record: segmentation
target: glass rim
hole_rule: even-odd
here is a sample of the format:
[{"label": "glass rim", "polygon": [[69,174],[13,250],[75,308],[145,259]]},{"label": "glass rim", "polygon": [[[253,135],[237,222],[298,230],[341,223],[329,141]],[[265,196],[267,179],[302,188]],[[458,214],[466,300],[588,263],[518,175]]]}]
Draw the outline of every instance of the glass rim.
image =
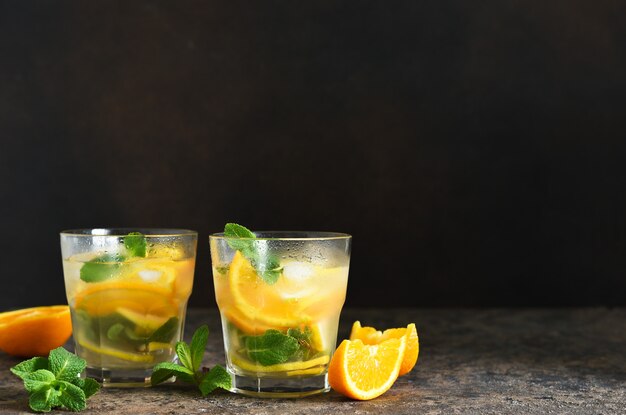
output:
[{"label": "glass rim", "polygon": [[[318,241],[351,239],[352,235],[345,233],[337,232],[315,231],[253,231],[258,236],[254,238],[236,237],[226,237],[223,232],[215,233],[209,235],[209,239],[219,239],[217,240],[228,239],[255,240],[272,241]],[[271,236],[272,234],[276,234],[276,236]],[[295,236],[297,235],[306,235],[304,236]]]},{"label": "glass rim", "polygon": [[198,236],[198,232],[193,230],[178,228],[129,228],[124,227],[116,228],[113,227],[109,228],[80,228],[64,230],[60,232],[60,236],[85,237],[124,237],[133,232],[140,232],[147,238],[173,237]]}]

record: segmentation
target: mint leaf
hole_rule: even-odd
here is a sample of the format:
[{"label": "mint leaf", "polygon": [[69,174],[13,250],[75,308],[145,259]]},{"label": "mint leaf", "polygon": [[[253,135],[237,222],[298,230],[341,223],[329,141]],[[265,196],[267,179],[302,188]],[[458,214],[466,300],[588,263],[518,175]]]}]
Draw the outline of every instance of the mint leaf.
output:
[{"label": "mint leaf", "polygon": [[77,378],[70,382],[82,389],[87,399],[99,391],[100,388],[100,384],[92,378]]},{"label": "mint leaf", "polygon": [[178,317],[170,317],[165,323],[152,333],[147,342],[158,342],[167,343],[171,341],[178,332]]},{"label": "mint leaf", "polygon": [[153,386],[163,382],[167,380],[173,376],[176,376],[182,380],[188,382],[195,382],[194,372],[185,367],[176,364],[171,362],[163,362],[158,364],[153,368],[153,372],[151,378],[151,383]]},{"label": "mint leaf", "polygon": [[269,329],[263,335],[255,336],[249,336],[245,337],[245,345],[249,358],[265,366],[282,363],[286,362],[299,348],[299,344],[296,339],[277,330]]},{"label": "mint leaf", "polygon": [[117,254],[103,254],[83,264],[80,270],[80,279],[86,282],[100,282],[111,278],[117,275],[122,264],[121,264],[126,258]]},{"label": "mint leaf", "polygon": [[190,347],[192,368],[195,373],[200,367],[205,350],[208,340],[209,331],[208,326],[204,325],[195,331],[192,340]]},{"label": "mint leaf", "polygon": [[127,327],[120,323],[115,323],[108,328],[107,333],[107,338],[112,341],[118,341],[122,338],[122,334],[125,330],[126,328]]},{"label": "mint leaf", "polygon": [[50,371],[54,374],[57,380],[71,381],[79,376],[86,366],[86,361],[69,352],[62,347],[58,347],[50,352],[48,360],[49,362]]},{"label": "mint leaf", "polygon": [[256,235],[246,227],[233,223],[226,223],[224,230],[224,236],[229,246],[233,249],[240,251],[242,255],[248,259],[259,275],[267,284],[272,285],[277,281],[281,274],[280,260],[277,256],[268,253],[266,245],[262,245],[263,241],[256,240]]},{"label": "mint leaf", "polygon": [[49,386],[51,382],[55,381],[55,375],[47,369],[40,369],[34,372],[26,374],[23,379],[25,388],[28,392],[34,392],[45,387]]},{"label": "mint leaf", "polygon": [[86,408],[86,399],[98,391],[100,386],[95,380],[87,378],[82,380],[79,376],[86,366],[86,361],[60,347],[51,351],[48,358],[40,357],[33,358],[22,362],[10,369],[12,373],[23,379],[25,388],[29,394],[29,405],[34,411],[49,412],[53,407],[63,406],[72,411],[78,411]]},{"label": "mint leaf", "polygon": [[193,367],[190,348],[188,344],[182,341],[178,341],[176,345],[176,352],[181,363],[187,368],[193,372]]},{"label": "mint leaf", "polygon": [[146,257],[146,238],[142,233],[138,232],[132,232],[125,236],[123,241],[126,248],[131,256],[140,257]]},{"label": "mint leaf", "polygon": [[[176,351],[182,366],[171,362],[158,363],[153,369],[151,380],[151,385],[156,385],[174,376],[183,381],[197,385],[204,397],[217,387],[230,388],[230,377],[223,368],[217,366],[207,374],[198,370],[202,361],[208,339],[209,330],[207,326],[203,325],[195,331],[192,339],[191,346],[186,343],[181,341],[176,344]],[[228,381],[225,379],[224,372],[228,377]]]},{"label": "mint leaf", "polygon": [[229,390],[232,385],[232,380],[230,375],[221,365],[216,365],[208,372],[199,384],[199,388],[203,396],[206,396],[217,388],[221,388],[225,390]]},{"label": "mint leaf", "polygon": [[28,360],[22,362],[11,368],[10,369],[11,372],[22,379],[24,379],[24,376],[28,374],[36,371],[40,369],[45,369],[47,370],[49,366],[48,359],[44,357],[35,357]]},{"label": "mint leaf", "polygon": [[62,405],[68,409],[72,411],[80,411],[86,408],[86,396],[83,390],[77,386],[69,382],[63,381],[58,381],[57,384],[58,389],[57,390],[61,393],[58,397],[58,402]]},{"label": "mint leaf", "polygon": [[51,385],[47,385],[47,386],[40,389],[29,395],[29,407],[35,411],[46,412],[50,412],[53,406],[57,406],[58,402],[58,396],[60,393],[54,389]]},{"label": "mint leaf", "polygon": [[253,239],[257,237],[253,232],[244,226],[234,223],[226,223],[224,230],[224,237],[241,238],[249,238]]}]

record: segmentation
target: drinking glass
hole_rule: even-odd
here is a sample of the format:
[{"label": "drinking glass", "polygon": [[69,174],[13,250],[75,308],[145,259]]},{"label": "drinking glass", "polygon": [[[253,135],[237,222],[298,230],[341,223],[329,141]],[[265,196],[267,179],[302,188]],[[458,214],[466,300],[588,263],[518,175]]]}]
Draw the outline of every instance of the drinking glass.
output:
[{"label": "drinking glass", "polygon": [[60,235],[66,293],[71,313],[76,354],[87,361],[86,375],[100,381],[105,386],[149,386],[152,369],[157,363],[176,361],[175,344],[182,338],[187,302],[192,290],[197,241],[196,231],[173,229],[78,229],[63,231]]},{"label": "drinking glass", "polygon": [[345,300],[348,277],[351,243],[351,236],[343,233],[319,232],[256,232],[256,238],[230,238],[221,233],[209,236],[216,299],[221,316],[228,371],[232,377],[232,392],[261,397],[299,397],[328,391],[327,370],[329,361],[336,346],[338,324],[341,310]]}]

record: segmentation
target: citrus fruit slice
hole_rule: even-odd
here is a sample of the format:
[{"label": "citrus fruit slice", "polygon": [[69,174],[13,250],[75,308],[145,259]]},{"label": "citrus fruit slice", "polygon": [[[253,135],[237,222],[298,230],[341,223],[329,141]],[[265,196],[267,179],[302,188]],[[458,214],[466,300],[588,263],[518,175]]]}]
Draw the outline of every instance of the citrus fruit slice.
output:
[{"label": "citrus fruit slice", "polygon": [[384,341],[376,345],[366,345],[360,340],[344,340],[333,355],[329,366],[328,375],[330,386],[339,393],[351,398],[361,400],[367,400],[375,398],[381,395],[391,387],[397,378],[403,359],[407,340],[403,337]]},{"label": "citrus fruit slice", "polygon": [[97,354],[111,356],[122,360],[134,362],[150,363],[154,360],[154,356],[147,354],[138,354],[117,350],[109,347],[99,346],[86,341],[79,340],[78,344],[84,348]]},{"label": "citrus fruit slice", "polygon": [[112,280],[104,282],[87,285],[83,290],[77,293],[73,300],[75,310],[85,310],[90,316],[103,316],[111,314],[120,309],[126,309],[142,314],[150,314],[163,317],[167,317],[177,314],[178,305],[176,300],[171,297],[172,291],[160,285],[138,280]]},{"label": "citrus fruit slice", "polygon": [[72,333],[72,328],[69,307],[65,305],[36,307],[0,313],[0,349],[11,355],[24,357],[41,356],[47,356],[50,350],[61,346],[68,340]]},{"label": "citrus fruit slice", "polygon": [[280,280],[271,286],[260,278],[251,264],[238,250],[234,256],[229,269],[229,281],[234,305],[249,321],[250,326],[257,322],[276,328],[285,328],[294,327],[310,321],[310,317],[300,312],[296,299],[286,299],[281,296]]},{"label": "citrus fruit slice", "polygon": [[392,338],[397,338],[406,337],[406,348],[403,361],[400,370],[399,377],[411,371],[417,362],[419,351],[419,341],[417,331],[414,323],[409,324],[406,328],[396,328],[388,329],[383,332],[379,331],[372,327],[362,327],[359,321],[355,321],[352,328],[350,336],[350,340],[360,339],[365,345],[375,345]]},{"label": "citrus fruit slice", "polygon": [[232,355],[231,359],[233,364],[246,371],[257,373],[282,372],[298,371],[297,375],[301,375],[305,372],[299,372],[313,368],[316,368],[329,362],[329,356],[325,355],[305,361],[297,361],[277,364],[265,366],[251,362],[249,360]]}]

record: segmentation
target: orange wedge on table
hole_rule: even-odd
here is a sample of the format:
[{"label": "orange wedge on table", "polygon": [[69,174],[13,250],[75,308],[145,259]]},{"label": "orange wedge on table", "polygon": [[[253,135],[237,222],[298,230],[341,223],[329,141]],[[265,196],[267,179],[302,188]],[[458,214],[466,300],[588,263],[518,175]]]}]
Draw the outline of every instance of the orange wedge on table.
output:
[{"label": "orange wedge on table", "polygon": [[396,328],[388,329],[383,332],[379,331],[372,327],[362,327],[358,320],[353,325],[350,336],[350,340],[360,339],[365,345],[376,345],[390,339],[404,337],[406,340],[406,348],[399,374],[401,376],[411,371],[417,362],[419,351],[419,341],[415,324],[411,323],[405,328]]},{"label": "orange wedge on table", "polygon": [[23,309],[0,313],[0,349],[9,354],[22,357],[47,356],[51,350],[63,345],[72,334],[72,328],[69,307],[64,305],[46,306]]},{"label": "orange wedge on table", "polygon": [[332,388],[338,392],[353,399],[368,400],[380,396],[390,388],[398,377],[409,372],[415,366],[419,352],[419,343],[415,324],[411,323],[405,328],[396,328],[380,331],[372,327],[362,327],[358,320],[353,325],[349,340],[344,340],[333,356],[328,370],[329,382]]},{"label": "orange wedge on table", "polygon": [[377,345],[366,345],[360,340],[344,340],[336,350],[331,360],[328,371],[328,379],[331,387],[338,392],[350,398],[361,400],[367,400],[375,398],[389,390],[397,378],[403,359],[406,346],[406,339],[402,337],[398,339],[389,339]]}]

